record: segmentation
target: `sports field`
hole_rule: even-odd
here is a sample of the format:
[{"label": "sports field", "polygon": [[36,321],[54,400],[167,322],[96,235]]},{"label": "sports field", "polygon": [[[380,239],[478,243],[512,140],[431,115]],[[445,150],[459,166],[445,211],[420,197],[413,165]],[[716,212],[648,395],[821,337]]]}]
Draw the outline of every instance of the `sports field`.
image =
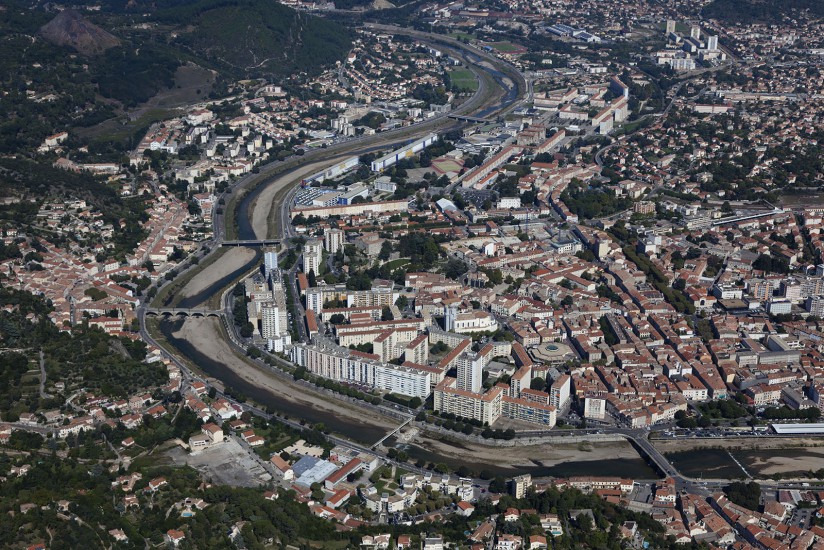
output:
[{"label": "sports field", "polygon": [[456,69],[449,71],[449,76],[452,84],[462,90],[476,91],[478,88],[478,83],[473,73],[467,69]]}]

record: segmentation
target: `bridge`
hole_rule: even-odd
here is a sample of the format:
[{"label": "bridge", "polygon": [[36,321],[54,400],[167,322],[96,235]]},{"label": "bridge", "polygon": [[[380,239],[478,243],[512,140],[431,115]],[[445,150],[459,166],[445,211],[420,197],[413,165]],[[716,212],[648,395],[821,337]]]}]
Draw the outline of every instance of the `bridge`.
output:
[{"label": "bridge", "polygon": [[221,246],[249,246],[247,247],[256,246],[279,246],[281,242],[280,240],[270,239],[263,239],[261,240],[228,240],[220,242]]},{"label": "bridge", "polygon": [[379,446],[387,439],[393,436],[399,432],[402,428],[408,424],[416,417],[412,415],[396,428],[386,435],[373,445],[370,448],[370,450],[373,450]]},{"label": "bridge", "polygon": [[220,317],[224,312],[221,310],[211,310],[204,308],[146,308],[146,315],[161,316],[180,316],[203,317]]},{"label": "bridge", "polygon": [[460,121],[479,123],[489,123],[494,121],[484,118],[476,117],[465,115],[453,114],[449,114],[448,117],[449,118]]}]

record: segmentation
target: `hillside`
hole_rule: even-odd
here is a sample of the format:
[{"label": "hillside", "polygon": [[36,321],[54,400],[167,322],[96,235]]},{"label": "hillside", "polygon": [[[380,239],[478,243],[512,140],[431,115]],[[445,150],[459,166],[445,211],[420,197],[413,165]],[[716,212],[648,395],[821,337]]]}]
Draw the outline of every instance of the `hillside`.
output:
[{"label": "hillside", "polygon": [[[266,78],[276,81],[300,72],[312,76],[345,57],[351,45],[352,32],[341,24],[295,11],[270,0],[170,0],[160,3],[137,0],[107,0],[100,11],[66,10],[58,14],[31,0],[7,0],[0,12],[0,87],[7,93],[0,105],[0,155],[34,150],[45,136],[64,130],[92,127],[141,105],[157,94],[180,86],[175,77],[180,66],[217,71],[217,80],[224,84],[243,78]],[[113,161],[122,150],[116,148],[110,151]]]},{"label": "hillside", "polygon": [[824,17],[824,3],[820,0],[714,0],[703,9],[703,17],[734,23],[772,23],[781,20],[785,17],[796,17],[802,12],[808,12],[815,17]]},{"label": "hillside", "polygon": [[351,45],[351,32],[335,23],[298,12],[280,4],[258,0],[230,0],[205,2],[156,13],[159,21],[182,24],[189,23],[174,43],[186,49],[193,55],[203,57],[218,68],[239,76],[254,77],[273,75],[286,75],[293,72],[316,73],[320,68],[343,58]]},{"label": "hillside", "polygon": [[115,36],[87,20],[74,10],[68,9],[61,12],[52,20],[40,29],[40,33],[45,39],[58,46],[68,46],[85,55],[94,55],[121,44]]}]

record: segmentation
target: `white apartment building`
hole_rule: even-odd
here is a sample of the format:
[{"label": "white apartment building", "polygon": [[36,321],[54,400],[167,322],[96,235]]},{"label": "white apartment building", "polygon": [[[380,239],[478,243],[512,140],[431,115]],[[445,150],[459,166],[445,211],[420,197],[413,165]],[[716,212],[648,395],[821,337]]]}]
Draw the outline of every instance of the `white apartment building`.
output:
[{"label": "white apartment building", "polygon": [[554,381],[550,387],[550,404],[558,408],[562,408],[566,405],[570,398],[570,394],[571,380],[569,375],[563,374]]},{"label": "white apartment building", "polygon": [[278,270],[278,252],[274,249],[265,249],[264,252],[264,274],[267,279],[272,276],[272,274]]},{"label": "white apartment building", "polygon": [[477,354],[473,353],[464,353],[457,359],[457,388],[475,393],[479,393],[482,388],[482,378],[484,363],[483,358]]},{"label": "white apartment building", "polygon": [[360,384],[380,389],[384,391],[426,399],[430,392],[430,372],[410,367],[380,362],[375,355],[358,352],[337,346],[317,346],[300,343],[292,348],[291,353],[293,362],[306,368],[315,375],[337,381]]},{"label": "white apartment building", "polygon": [[303,254],[303,271],[307,274],[314,271],[315,275],[319,275],[323,254],[322,242],[316,239],[308,240],[304,245]]},{"label": "white apartment building", "polygon": [[605,419],[606,409],[606,402],[603,398],[592,396],[586,396],[584,404],[584,418],[590,419],[601,420]]},{"label": "white apartment building", "polygon": [[343,231],[339,229],[332,228],[324,231],[324,246],[329,254],[335,254],[342,248],[345,242],[345,235]]}]

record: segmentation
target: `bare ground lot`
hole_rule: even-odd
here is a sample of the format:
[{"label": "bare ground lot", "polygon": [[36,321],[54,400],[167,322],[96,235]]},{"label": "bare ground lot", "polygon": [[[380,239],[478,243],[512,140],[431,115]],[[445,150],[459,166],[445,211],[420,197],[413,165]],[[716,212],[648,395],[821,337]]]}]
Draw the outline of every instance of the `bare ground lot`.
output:
[{"label": "bare ground lot", "polygon": [[266,482],[266,476],[270,476],[252,456],[231,438],[221,444],[193,455],[177,446],[167,452],[168,456],[178,465],[188,465],[196,469],[208,479],[215,483],[239,487],[256,487]]}]

